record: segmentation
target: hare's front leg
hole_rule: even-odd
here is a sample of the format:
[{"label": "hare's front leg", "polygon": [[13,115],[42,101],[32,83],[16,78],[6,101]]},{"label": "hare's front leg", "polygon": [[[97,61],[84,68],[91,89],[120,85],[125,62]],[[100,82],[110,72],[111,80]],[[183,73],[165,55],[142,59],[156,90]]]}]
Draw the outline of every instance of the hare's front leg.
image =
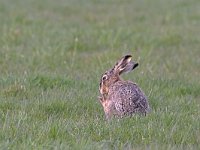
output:
[{"label": "hare's front leg", "polygon": [[111,105],[112,105],[111,101],[108,101],[110,100],[103,98],[105,97],[98,97],[100,102],[103,107],[106,118],[107,119],[109,120],[112,116],[112,112]]}]

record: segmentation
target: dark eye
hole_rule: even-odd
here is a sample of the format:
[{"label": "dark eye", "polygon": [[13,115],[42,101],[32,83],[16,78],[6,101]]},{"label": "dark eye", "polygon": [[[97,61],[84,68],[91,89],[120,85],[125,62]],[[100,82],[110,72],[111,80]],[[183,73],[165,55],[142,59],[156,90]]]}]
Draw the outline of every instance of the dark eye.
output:
[{"label": "dark eye", "polygon": [[106,80],[107,79],[107,75],[103,75],[102,80]]}]

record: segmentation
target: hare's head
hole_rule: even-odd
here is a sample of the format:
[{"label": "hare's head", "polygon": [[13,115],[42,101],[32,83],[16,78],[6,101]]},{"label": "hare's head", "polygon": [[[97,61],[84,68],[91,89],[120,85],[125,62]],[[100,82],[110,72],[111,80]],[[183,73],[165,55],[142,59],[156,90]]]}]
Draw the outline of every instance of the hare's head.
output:
[{"label": "hare's head", "polygon": [[138,66],[138,63],[136,63],[132,61],[131,60],[132,56],[131,55],[127,55],[123,57],[115,64],[115,66],[113,68],[105,72],[101,77],[99,88],[101,94],[104,95],[108,93],[108,90],[110,86],[111,85],[120,80],[121,80],[119,76],[123,73],[129,72],[131,71]]}]

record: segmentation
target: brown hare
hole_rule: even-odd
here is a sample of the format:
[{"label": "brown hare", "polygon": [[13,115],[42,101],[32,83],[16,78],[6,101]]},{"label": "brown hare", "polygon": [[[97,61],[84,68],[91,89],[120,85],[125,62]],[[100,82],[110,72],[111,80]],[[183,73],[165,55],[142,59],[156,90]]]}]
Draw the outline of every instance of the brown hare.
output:
[{"label": "brown hare", "polygon": [[109,70],[104,73],[101,78],[99,88],[100,94],[99,99],[104,109],[105,114],[107,119],[109,119],[113,116],[119,117],[121,118],[125,116],[129,116],[133,115],[137,113],[146,115],[146,113],[148,113],[150,109],[148,101],[142,90],[138,87],[138,85],[130,81],[123,81],[119,76],[123,73],[129,72],[131,71],[138,66],[138,63],[131,61],[132,56],[130,55],[126,55],[119,60],[112,69]]}]

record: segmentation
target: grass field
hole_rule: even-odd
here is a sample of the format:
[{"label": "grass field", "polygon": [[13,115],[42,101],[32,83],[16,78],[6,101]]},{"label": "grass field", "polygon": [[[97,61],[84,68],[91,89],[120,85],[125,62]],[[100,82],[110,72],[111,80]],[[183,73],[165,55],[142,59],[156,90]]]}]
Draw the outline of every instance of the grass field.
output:
[{"label": "grass field", "polygon": [[[200,149],[200,29],[200,0],[194,0],[123,0],[87,0],[83,1],[73,0],[0,0],[0,149],[136,149],[140,150],[147,149]],[[103,109],[97,99],[99,82],[101,74],[114,65],[117,60],[125,54],[132,54],[134,60],[139,62],[140,66],[132,73],[123,75],[124,79],[135,81],[141,87],[148,97],[152,111],[146,118],[139,116],[117,120],[105,121]]]}]

